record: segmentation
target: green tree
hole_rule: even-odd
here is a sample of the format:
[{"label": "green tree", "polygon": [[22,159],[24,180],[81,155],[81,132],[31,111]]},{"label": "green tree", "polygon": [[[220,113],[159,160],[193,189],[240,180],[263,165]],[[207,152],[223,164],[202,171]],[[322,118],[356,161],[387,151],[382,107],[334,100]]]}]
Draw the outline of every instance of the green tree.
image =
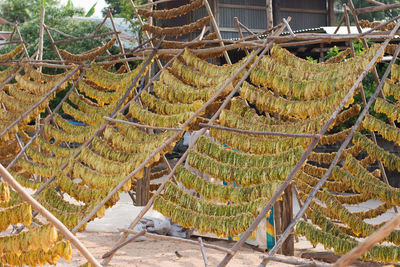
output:
[{"label": "green tree", "polygon": [[[129,22],[132,30],[132,32],[139,32],[140,30],[140,26],[137,20],[129,0],[105,0],[105,2],[109,5],[102,10],[103,16],[105,16],[110,8],[112,11],[113,16],[123,18],[128,22]],[[136,6],[137,5],[143,4],[147,2],[146,0],[133,0]]]},{"label": "green tree", "polygon": [[[0,0],[0,16],[10,21],[14,21],[18,18],[21,34],[25,42],[28,46],[28,51],[31,56],[37,49],[39,41],[40,19],[40,11],[43,0]],[[65,6],[60,5],[60,0],[45,0],[45,6],[46,10],[45,15],[45,23],[49,26],[76,37],[86,36],[95,30],[98,24],[91,21],[78,19],[72,17],[81,17],[85,16],[85,11],[81,8],[74,7],[71,0],[69,0]],[[58,44],[59,48],[64,49],[72,53],[81,53],[96,47],[102,45],[102,41],[107,41],[110,37],[99,39],[100,38],[74,42]],[[44,44],[43,59],[57,59],[57,56],[51,45],[46,32],[44,35]],[[57,33],[50,31],[55,41],[67,38]],[[1,47],[0,54],[10,50],[10,47]],[[104,27],[98,33],[110,31]]]}]

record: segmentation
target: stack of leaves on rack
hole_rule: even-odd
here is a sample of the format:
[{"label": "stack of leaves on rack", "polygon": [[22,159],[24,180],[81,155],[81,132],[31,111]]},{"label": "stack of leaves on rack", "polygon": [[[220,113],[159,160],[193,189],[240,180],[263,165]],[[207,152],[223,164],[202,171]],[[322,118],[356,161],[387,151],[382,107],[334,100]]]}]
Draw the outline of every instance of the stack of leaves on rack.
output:
[{"label": "stack of leaves on rack", "polygon": [[[81,146],[94,136],[105,122],[104,116],[110,116],[141,69],[143,63],[130,72],[120,74],[108,71],[94,63],[88,69],[84,78],[80,80],[77,89],[70,94],[68,100],[62,104],[63,114],[55,114],[52,122],[45,125],[43,135],[37,138],[34,144],[26,150],[27,157],[19,159],[16,166],[18,171],[15,175],[23,185],[35,189],[41,186],[42,182],[30,178],[36,176],[44,180],[54,177],[56,181],[40,193],[37,198],[47,209],[55,215],[70,229],[76,226],[82,218],[118,184],[124,178],[138,166],[154,149],[160,145],[170,136],[170,132],[158,133],[149,133],[122,123],[106,126],[102,134],[95,136],[90,146]],[[94,217],[103,217],[105,208],[113,205],[120,199],[117,192]],[[81,201],[85,205],[76,205],[64,200],[54,188],[56,185],[60,192],[66,193],[77,201]],[[128,191],[131,187],[131,180],[123,186],[122,191]],[[119,113],[117,119],[129,121],[128,117]],[[124,103],[126,103],[136,95],[134,89]],[[172,150],[173,144],[160,153],[166,153]],[[160,154],[153,158],[152,164],[160,160]],[[140,172],[133,179],[142,178],[144,172]],[[61,168],[67,163],[66,169]]]},{"label": "stack of leaves on rack", "polygon": [[[189,151],[185,167],[178,166],[176,176],[177,184],[169,181],[163,194],[155,198],[154,208],[184,226],[223,236],[235,236],[245,231],[297,162],[310,142],[311,138],[248,134],[211,128],[208,136],[200,136],[194,149]],[[357,78],[377,51],[376,45],[355,58],[334,60],[329,63],[315,64],[296,57],[277,45],[271,50],[271,54],[263,57],[259,65],[251,72],[250,81],[243,84],[240,90],[240,96],[233,98],[228,109],[224,109],[219,118],[219,124],[226,127],[257,132],[275,132],[293,134],[317,134],[324,123],[352,86]],[[298,223],[297,233],[305,236],[314,244],[321,243],[327,248],[332,248],[337,253],[346,253],[359,242],[354,237],[366,237],[379,227],[364,221],[381,215],[399,204],[398,190],[381,181],[381,170],[370,170],[377,160],[390,170],[400,171],[400,159],[395,155],[379,147],[361,132],[357,132],[353,139],[353,145],[346,149],[341,159],[345,162],[344,167],[335,167],[332,177],[326,182],[307,212],[312,221]],[[323,167],[332,161],[337,152],[321,153],[318,146],[293,181],[303,201],[327,170]],[[210,81],[219,81],[219,77],[206,79],[215,72],[220,76],[228,72],[228,67],[215,67],[187,52],[184,57],[186,64],[202,73],[191,73],[181,61],[175,62],[171,73],[180,75],[180,81],[190,79],[193,84],[208,86]],[[331,132],[321,138],[319,146],[331,145],[344,140],[350,130],[332,132],[335,127],[358,115],[362,107],[353,103],[353,95],[332,125]],[[363,124],[363,128],[380,132],[386,139],[398,142],[398,130],[368,115]],[[386,262],[399,261],[396,246],[375,246],[364,258]],[[396,104],[389,104],[378,98],[374,111],[384,113],[393,121],[397,121],[399,117]],[[350,212],[345,205],[358,204],[371,199],[378,199],[383,203],[375,208],[359,212]],[[385,93],[397,97],[397,85],[392,82],[385,86]],[[399,233],[395,231],[385,241],[396,244],[400,242]],[[196,194],[189,194],[187,190],[193,190]],[[173,101],[177,98],[171,96],[168,100]],[[330,221],[337,220],[339,224]]]},{"label": "stack of leaves on rack", "polygon": [[[105,122],[104,116],[110,116],[126,93],[129,88],[133,88],[122,104],[126,104],[137,94],[135,90],[141,77],[146,73],[147,68],[139,75],[145,61],[129,72],[113,72],[99,64],[91,63],[82,79],[77,80],[78,75],[74,75],[67,81],[63,82],[56,92],[48,97],[42,104],[30,113],[2,138],[0,158],[6,166],[40,128],[38,121],[39,114],[49,108],[49,102],[54,98],[56,93],[66,88],[70,82],[77,81],[77,86],[69,95],[67,101],[63,103],[59,112],[44,125],[43,131],[17,160],[10,171],[21,185],[36,190],[42,187],[49,178],[55,180],[34,197],[69,228],[73,228],[118,184],[174,132],[149,132],[122,123],[110,124],[106,127],[102,127]],[[43,74],[30,65],[25,65],[23,71],[15,76],[16,83],[8,83],[0,92],[2,107],[0,120],[5,128],[25,112],[64,79],[69,72],[53,75]],[[77,55],[62,51],[65,58],[72,62],[83,62],[94,59],[114,44],[115,39],[111,39],[107,44],[83,54]],[[105,208],[114,205],[120,197],[117,192],[97,213],[92,219],[104,216]],[[151,160],[148,165],[155,165],[160,161],[161,155],[172,151],[174,143],[168,146]],[[129,191],[132,186],[132,181],[143,177],[143,172],[139,172],[123,186],[122,191]],[[129,114],[117,113],[117,119],[129,121],[133,117]],[[66,199],[66,195],[76,200],[79,204],[74,204]],[[135,79],[137,84],[132,84]],[[89,145],[84,144],[90,141]]]},{"label": "stack of leaves on rack", "polygon": [[46,264],[56,265],[60,257],[70,261],[72,252],[72,248],[69,241],[62,241],[54,226],[47,224],[35,226],[31,226],[32,219],[32,209],[30,205],[22,201],[16,193],[10,189],[6,183],[0,181],[0,206],[2,207],[0,211],[0,231],[4,232],[13,225],[24,224],[28,229],[19,233],[13,234],[8,229],[8,234],[0,235],[0,250],[1,252],[0,261],[3,265],[12,266],[26,266],[24,265],[34,266]]}]

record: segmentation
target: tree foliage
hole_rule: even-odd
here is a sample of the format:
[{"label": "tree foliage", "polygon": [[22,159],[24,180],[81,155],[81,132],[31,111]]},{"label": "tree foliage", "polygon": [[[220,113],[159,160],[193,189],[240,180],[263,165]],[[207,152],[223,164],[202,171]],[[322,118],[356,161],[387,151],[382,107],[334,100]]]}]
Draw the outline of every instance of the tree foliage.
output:
[{"label": "tree foliage", "polygon": [[[42,0],[0,0],[0,16],[11,22],[16,20],[19,22],[21,34],[26,44],[28,44],[28,51],[31,56],[37,50],[39,41],[40,19]],[[83,9],[74,7],[71,0],[69,0],[65,6],[60,5],[60,0],[45,0],[45,24],[51,27],[73,36],[78,37],[86,36],[95,30],[98,24],[87,20],[76,19],[72,17],[84,17],[85,13]],[[81,53],[96,47],[102,45],[101,41],[107,41],[110,37],[107,38],[86,40],[68,43],[63,43],[58,45],[59,48],[64,49],[72,53]],[[44,35],[44,44],[43,59],[58,59],[56,54],[52,47],[49,39],[46,33]],[[55,41],[67,38],[52,31],[50,31]],[[0,53],[10,50],[10,47],[2,47]],[[103,27],[98,33],[110,31]]]}]

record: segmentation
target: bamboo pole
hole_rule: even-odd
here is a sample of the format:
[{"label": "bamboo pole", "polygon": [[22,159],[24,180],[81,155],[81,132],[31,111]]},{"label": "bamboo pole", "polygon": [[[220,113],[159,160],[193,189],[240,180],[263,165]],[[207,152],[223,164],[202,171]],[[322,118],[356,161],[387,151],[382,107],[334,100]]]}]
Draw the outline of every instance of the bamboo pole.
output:
[{"label": "bamboo pole", "polygon": [[4,167],[4,166],[0,164],[0,173],[2,177],[15,191],[37,211],[59,230],[63,236],[71,242],[90,263],[98,267],[102,267],[98,262],[82,243],[67,229],[63,223],[59,221],[56,217],[49,212],[37,201],[27,193],[24,189],[12,176]]},{"label": "bamboo pole", "polygon": [[29,54],[27,50],[26,46],[24,42],[18,26],[18,24],[19,23],[15,22],[14,26],[19,39],[20,39],[20,41],[23,47],[23,50],[27,58],[29,58]]},{"label": "bamboo pole", "polygon": [[[217,265],[220,267],[226,266],[240,248],[259,224],[261,220],[263,220],[268,212],[290,183],[303,165],[320,139],[318,137],[313,139],[309,146],[288,176],[275,193],[250,226],[242,235],[239,241],[232,247],[233,255],[226,255],[224,259]],[[379,49],[373,58],[358,78],[355,83],[331,115],[319,132],[322,136],[328,129],[344,106],[356,90],[369,71],[373,67],[380,56],[384,51],[390,40],[388,38]],[[315,186],[310,196],[304,204],[282,236],[271,250],[268,256],[273,256],[285,239],[290,233],[295,223],[297,222],[308,207],[317,191],[322,185],[324,178],[321,178],[320,182]],[[343,148],[337,153],[333,162],[336,163],[342,152]],[[328,176],[324,176],[326,181],[333,167],[332,163],[331,167],[327,172]],[[392,37],[400,25],[399,23],[392,32]],[[267,261],[263,261],[262,266],[267,263]],[[351,129],[355,131],[355,128]]]},{"label": "bamboo pole", "polygon": [[7,128],[0,132],[0,138],[2,137],[11,129],[17,124],[30,113],[41,104],[50,96],[55,92],[56,92],[59,87],[69,79],[79,70],[80,66],[78,66],[65,77],[51,90],[47,93],[37,102],[20,116],[20,117],[11,123]]},{"label": "bamboo pole", "polygon": [[[234,19],[238,32],[240,38],[243,39],[244,37],[241,30],[239,22],[237,17],[234,17]],[[246,56],[247,55],[249,55],[249,53],[248,49],[245,49]]]},{"label": "bamboo pole", "polygon": [[315,267],[327,267],[331,265],[316,264],[315,262],[304,262],[293,259],[285,259],[277,257],[271,256],[271,257],[264,254],[259,256],[262,258],[265,258],[270,260],[273,261],[287,264],[294,265],[304,266]]},{"label": "bamboo pole", "polygon": [[153,6],[159,4],[169,2],[176,1],[178,0],[160,0],[158,1],[149,3],[136,6],[138,8],[142,8],[150,6]]},{"label": "bamboo pole", "polygon": [[148,230],[144,229],[142,230],[134,235],[134,236],[127,240],[122,243],[117,247],[103,255],[102,258],[106,258],[115,251],[125,246],[138,238],[146,233],[147,231]]},{"label": "bamboo pole", "polygon": [[[113,17],[110,8],[108,11],[110,20],[116,37],[119,44],[120,49],[123,55],[124,54],[125,54],[125,50],[123,46],[123,44],[118,33]],[[125,61],[125,65],[128,71],[131,71],[130,67],[127,61]],[[123,56],[125,60],[126,58],[126,56],[124,55]]]},{"label": "bamboo pole", "polygon": [[213,128],[222,130],[235,132],[247,134],[260,135],[282,136],[285,137],[301,137],[312,138],[321,137],[317,134],[313,134],[295,133],[273,132],[263,132],[246,130],[216,125],[211,125],[208,123],[199,123],[199,126],[207,128]]},{"label": "bamboo pole", "polygon": [[[44,24],[44,28],[46,32],[46,33],[48,36],[52,46],[57,55],[57,57],[58,57],[60,61],[64,62],[64,60],[61,55],[58,48],[54,43],[54,40],[47,26],[45,25]],[[40,60],[42,60],[41,58]]]},{"label": "bamboo pole", "polygon": [[[273,256],[287,237],[291,232],[293,228],[309,206],[320,188],[321,188],[323,184],[329,177],[334,167],[338,162],[343,152],[347,146],[350,142],[355,132],[361,123],[366,114],[374,101],[383,87],[384,83],[390,72],[391,68],[395,61],[400,51],[400,44],[396,50],[393,58],[385,72],[382,80],[379,84],[376,90],[369,100],[367,104],[363,109],[358,118],[347,137],[343,142],[330,165],[328,169],[318,183],[314,187],[311,193],[310,193],[303,206],[296,215],[294,219],[286,229],[282,236],[271,250],[269,251],[268,256]],[[377,53],[367,67],[363,72],[351,89],[344,100],[350,96],[350,93],[354,93],[356,88],[360,84],[379,57],[381,55],[391,39],[387,39],[380,48]],[[400,22],[397,23],[392,32],[394,38],[396,32],[400,26]],[[260,267],[266,265],[268,261],[264,259],[260,265]],[[344,102],[342,101],[338,108],[343,108]],[[323,126],[329,126],[331,124],[329,119],[328,122]],[[334,113],[339,112],[337,108]],[[327,127],[323,127],[322,131]]]},{"label": "bamboo pole", "polygon": [[369,2],[376,5],[382,6],[386,5],[384,3],[374,0],[366,0]]},{"label": "bamboo pole", "polygon": [[[258,53],[262,51],[261,55],[253,62],[251,66],[224,101],[224,102],[210,120],[211,124],[216,119],[242,84],[248,76],[253,68],[258,64],[262,57],[273,45],[266,40],[265,41],[266,46],[264,49],[260,48],[230,77],[210,99],[187,120],[182,126],[182,134],[189,123],[195,118],[210,104],[215,101],[227,86],[254,60]],[[202,128],[199,133],[186,151],[176,164],[164,182],[160,186],[156,192],[152,197],[147,204],[129,226],[128,229],[133,229],[144,215],[151,207],[155,197],[159,195],[168,181],[170,180],[177,168],[187,157],[189,150],[193,148],[198,138],[206,132],[206,128]],[[131,173],[120,183],[119,187],[121,187],[126,181],[130,179],[146,165],[150,160],[153,157],[181,134],[178,132],[172,136],[159,147],[147,158],[142,163],[142,164]],[[121,237],[117,243],[118,244],[124,241],[127,237],[126,234]],[[112,255],[103,262],[103,264],[107,264],[111,261]],[[283,31],[284,27],[283,25],[275,34],[279,34]],[[89,213],[87,220],[91,218],[93,215]],[[101,202],[107,203],[107,198]],[[95,214],[96,210],[94,210],[93,214]]]},{"label": "bamboo pole", "polygon": [[[137,10],[137,8],[133,2],[133,0],[130,0],[130,3],[138,20],[141,27],[142,28],[144,24],[142,19],[138,13]],[[151,38],[148,32],[146,31],[144,31],[145,34],[148,40],[150,40],[150,42],[149,42],[151,47],[154,48],[154,44],[151,40]],[[163,67],[161,62],[158,58],[156,61],[160,69],[164,68]]]},{"label": "bamboo pole", "polygon": [[344,267],[349,265],[356,260],[370,249],[377,243],[381,241],[393,231],[396,227],[400,225],[400,214],[396,214],[388,221],[381,227],[371,235],[366,238],[363,242],[359,243],[357,247],[353,248],[350,252],[338,259],[332,267]]},{"label": "bamboo pole", "polygon": [[[382,174],[383,179],[386,184],[390,185],[387,176],[385,169],[382,163],[378,159],[378,162],[379,168]],[[347,9],[347,5],[343,4],[344,11],[344,15],[346,23],[348,33],[350,33],[350,22]],[[362,83],[361,86],[361,91],[360,89],[362,101],[364,106],[367,104],[365,93]],[[355,57],[355,51],[354,46],[352,41],[351,40],[350,45],[352,57]],[[374,131],[371,132],[373,142],[377,145],[377,141],[376,136]],[[398,213],[397,207],[395,205],[394,208],[395,213]],[[366,113],[369,114],[369,112]]]},{"label": "bamboo pole", "polygon": [[108,121],[113,122],[122,123],[134,126],[139,128],[154,129],[166,131],[179,131],[182,129],[178,128],[162,127],[161,127],[146,125],[141,124],[128,121],[123,120],[115,119],[105,116],[103,118]]},{"label": "bamboo pole", "polygon": [[294,39],[296,36],[292,30],[289,24],[286,20],[287,19],[283,18],[283,21],[286,26],[286,27],[288,30],[290,34]]},{"label": "bamboo pole", "polygon": [[[43,48],[44,26],[45,8],[44,4],[42,4],[41,10],[40,23],[39,38],[38,51],[36,59],[41,60],[42,60],[43,56]],[[41,72],[42,71],[42,67],[39,67],[39,71]]]},{"label": "bamboo pole", "polygon": [[[188,244],[199,245],[199,242],[193,240],[176,237],[171,236],[167,236],[149,233],[145,232],[144,236],[155,239],[162,240],[163,240],[186,243]],[[204,247],[210,248],[213,249],[224,252],[225,253],[230,253],[230,249],[215,245],[206,243],[203,242]],[[119,229],[117,230],[124,233],[133,234],[137,234],[138,232],[128,229]]]},{"label": "bamboo pole", "polygon": [[267,25],[267,29],[270,30],[273,28],[273,9],[272,0],[266,0],[266,9]]},{"label": "bamboo pole", "polygon": [[10,41],[8,42],[0,43],[0,46],[14,44],[19,44],[22,42],[18,41]]},{"label": "bamboo pole", "polygon": [[202,238],[200,237],[198,237],[200,248],[202,255],[205,267],[208,267],[209,266],[207,257],[203,243]]},{"label": "bamboo pole", "polygon": [[344,21],[345,17],[344,19],[344,16],[343,16],[339,23],[334,32],[335,35],[339,30]]},{"label": "bamboo pole", "polygon": [[[157,50],[155,49],[150,57],[146,61],[139,72],[133,80],[133,81],[129,87],[126,91],[124,95],[119,101],[117,105],[114,109],[110,115],[112,117],[116,116],[121,107],[126,99],[130,94],[132,90],[135,86],[141,76],[146,69],[147,65],[149,64],[156,53]],[[79,155],[83,148],[89,146],[96,136],[102,133],[108,124],[110,122],[106,121],[106,122],[100,126],[98,130],[83,144],[81,146],[60,168],[60,170],[64,170],[68,165],[71,159],[75,159]],[[35,195],[39,194],[49,184],[55,179],[57,174],[55,174],[47,180],[34,194]],[[82,225],[78,228],[75,227],[72,231],[74,233],[80,229]],[[159,42],[157,47],[162,44],[164,37]],[[126,104],[122,109],[125,110],[127,106]]]},{"label": "bamboo pole", "polygon": [[[91,39],[103,37],[111,35],[115,35],[115,34],[114,30],[113,32],[109,32],[100,34],[87,36],[75,38],[66,39],[57,41],[54,43],[57,45],[61,43],[75,42],[75,41]],[[121,32],[116,32],[119,33]]]},{"label": "bamboo pole", "polygon": [[79,37],[76,37],[69,34],[67,34],[57,29],[51,27],[47,25],[45,27],[52,31],[53,31],[61,35],[66,37],[67,38],[71,38],[75,39]]},{"label": "bamboo pole", "polygon": [[376,12],[383,11],[391,9],[400,8],[400,4],[385,4],[387,5],[373,6],[361,8],[355,10],[357,15],[359,15],[365,13]]},{"label": "bamboo pole", "polygon": [[[204,4],[208,14],[210,16],[212,25],[213,25],[214,30],[217,34],[218,38],[220,41],[220,43],[219,43],[221,47],[224,47],[224,43],[223,43],[221,34],[219,28],[212,11],[210,6],[208,0],[204,0]],[[231,65],[232,63],[228,54],[226,50],[224,50],[224,56],[227,62],[227,63]]]}]

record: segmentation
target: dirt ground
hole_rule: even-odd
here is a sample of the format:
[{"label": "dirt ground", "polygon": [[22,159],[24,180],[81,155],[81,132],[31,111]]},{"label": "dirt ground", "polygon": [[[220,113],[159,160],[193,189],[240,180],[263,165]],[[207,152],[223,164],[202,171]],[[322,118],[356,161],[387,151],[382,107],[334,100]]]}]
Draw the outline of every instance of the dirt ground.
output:
[{"label": "dirt ground", "polygon": [[[108,266],[119,266],[123,267],[130,266],[182,266],[187,267],[204,266],[204,264],[199,246],[184,243],[158,240],[148,239],[144,241],[133,242],[118,251]],[[82,232],[76,235],[97,259],[98,259],[112,247],[117,241],[119,237],[119,233]],[[228,266],[257,266],[260,262],[259,256],[261,252],[256,251],[246,246],[234,257]],[[74,267],[84,263],[85,259],[80,255],[78,249],[73,249],[72,261],[68,263],[64,260],[60,260],[57,266]],[[215,266],[221,261],[225,254],[217,250],[206,248],[206,252],[210,267]],[[234,242],[222,241],[208,241],[206,242],[226,247],[231,247]],[[296,245],[305,246],[305,251],[313,247],[306,241],[300,240]],[[267,266],[294,266],[281,263],[272,263]],[[180,257],[175,254],[175,250],[179,253]],[[286,257],[290,259],[296,257]],[[298,259],[304,261],[303,259]]]}]

